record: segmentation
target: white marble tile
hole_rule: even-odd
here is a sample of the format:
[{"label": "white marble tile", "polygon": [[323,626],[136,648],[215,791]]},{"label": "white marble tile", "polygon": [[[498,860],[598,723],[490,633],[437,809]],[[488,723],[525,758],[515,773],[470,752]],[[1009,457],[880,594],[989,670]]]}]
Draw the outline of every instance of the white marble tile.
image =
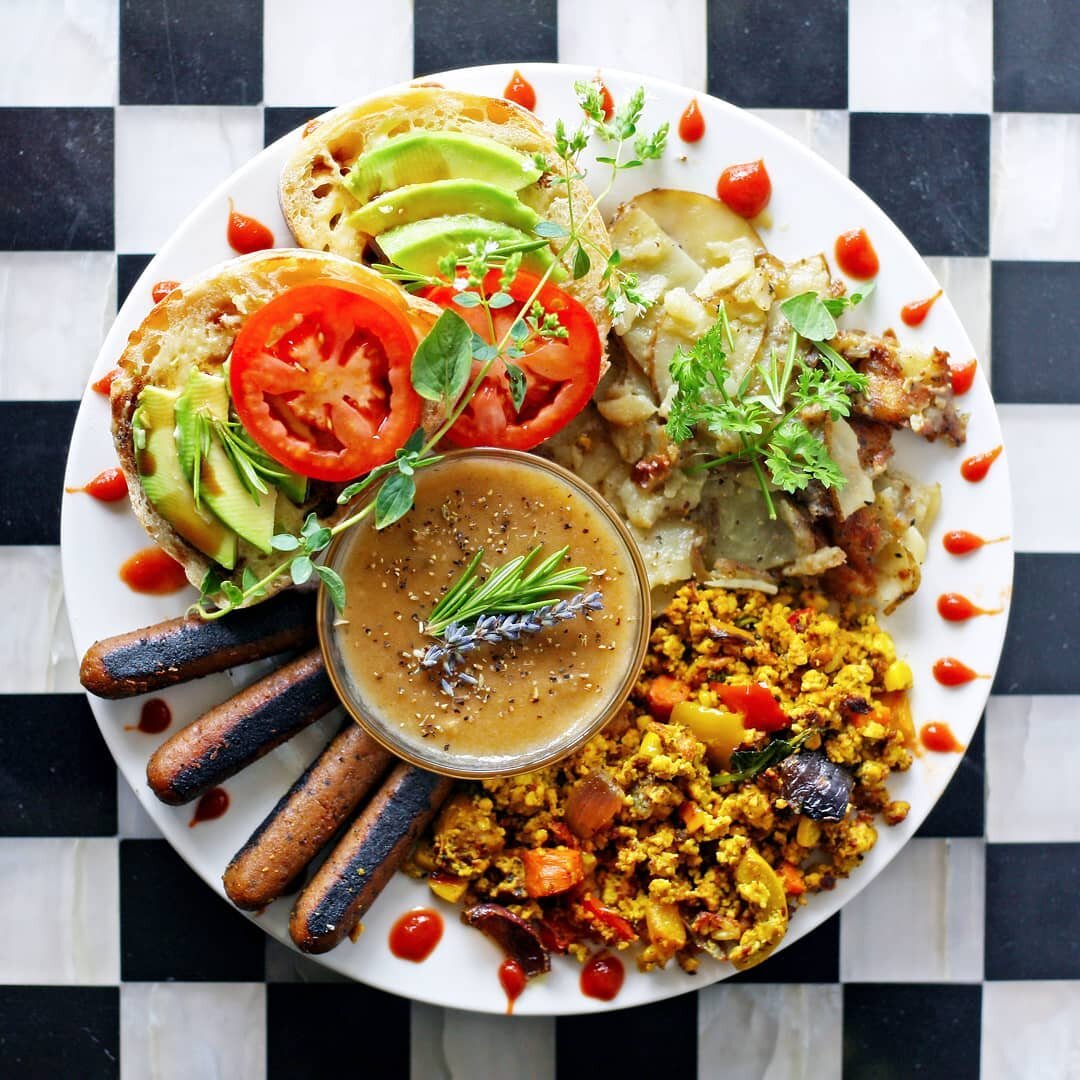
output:
[{"label": "white marble tile", "polygon": [[782,109],[751,109],[749,111],[793,137],[830,163],[846,177],[849,170],[849,113],[841,110]]},{"label": "white marble tile", "polygon": [[[1080,199],[1077,192],[1080,173],[1080,114],[1027,114],[1009,113],[993,115],[991,123],[991,216],[990,249],[992,258],[1014,260],[1080,260]],[[1037,183],[1037,196],[1033,199],[1032,181]]]},{"label": "white marble tile", "polygon": [[116,250],[127,253],[153,253],[175,230],[184,218],[212,189],[262,148],[262,107],[121,106],[116,111]]},{"label": "white marble tile", "polygon": [[1047,448],[1073,446],[1080,426],[1080,405],[1050,404],[999,404],[997,408],[1008,454],[1012,489],[1014,528],[1013,540],[1017,550],[1025,552],[1080,552],[1080,476],[1074,468],[1047,469]]},{"label": "white marble tile", "polygon": [[98,252],[4,252],[0,254],[0,399],[67,400],[81,397],[96,355],[115,314],[116,262],[114,254]]},{"label": "white marble tile", "polygon": [[842,982],[979,982],[983,971],[985,846],[981,839],[956,838],[952,839],[913,839],[877,878],[845,907],[841,919],[840,971]]},{"label": "white marble tile", "polygon": [[706,85],[706,0],[594,0],[586,4],[576,0],[558,0],[559,58],[561,62],[600,68],[609,67],[650,75],[703,91]]},{"label": "white marble tile", "polygon": [[162,833],[136,796],[122,773],[117,770],[117,802],[118,836],[122,839],[157,839],[162,837]]},{"label": "white marble tile", "polygon": [[3,611],[0,617],[0,693],[81,692],[78,676],[78,664],[64,603],[59,548],[52,546],[13,546],[0,546],[0,577],[5,583]]},{"label": "white marble tile", "polygon": [[1,838],[0,851],[0,921],[6,938],[0,952],[0,984],[59,985],[116,985],[120,975],[118,860],[118,841],[114,838]]},{"label": "white marble tile", "polygon": [[[960,318],[972,341],[979,364],[985,374],[990,377],[990,292],[991,262],[987,257],[962,257],[928,256],[925,261],[959,314]],[[956,363],[969,358],[957,356],[953,358]]]},{"label": "white marble tile", "polygon": [[842,1045],[842,986],[785,984],[735,985],[720,983],[698,992],[698,1080],[714,1080],[720,1075],[726,1080],[817,1080],[841,1075]]},{"label": "white marble tile", "polygon": [[903,112],[991,112],[992,106],[993,61],[992,56],[992,0],[904,0],[856,0],[850,5],[849,32],[849,106],[852,111]]},{"label": "white marble tile", "polygon": [[1080,982],[1050,981],[1026,982],[988,982],[983,988],[981,1073],[984,1080],[1014,1080],[1021,1077],[1044,1078],[1080,1077],[1080,1025],[1076,1022],[1080,1013]]},{"label": "white marble tile", "polygon": [[499,1080],[511,1076],[518,1080],[553,1080],[555,1073],[555,1019],[545,1017],[504,1017],[446,1009],[414,1002],[411,1007],[410,1080]]},{"label": "white marble tile", "polygon": [[120,5],[114,0],[6,0],[0,6],[0,40],[16,46],[5,49],[3,62],[0,66],[0,101],[5,106],[109,106],[117,100],[118,13]]},{"label": "white marble tile", "polygon": [[411,78],[413,69],[412,3],[408,0],[381,0],[376,4],[358,3],[354,0],[323,0],[319,6],[319,30],[314,32],[310,8],[293,0],[264,0],[264,102],[269,105],[337,105]]},{"label": "white marble tile", "polygon": [[[1035,843],[1080,842],[1080,785],[1074,781],[1080,776],[1080,746],[1075,737],[1080,721],[1080,696],[999,696],[990,697],[986,715],[986,763],[989,793],[987,807],[987,840],[1000,843]],[[1060,783],[1062,777],[1073,778],[1073,782]],[[1047,791],[1053,791],[1053,798],[1046,798]]]},{"label": "white marble tile", "polygon": [[247,983],[125,983],[120,990],[121,1079],[126,1080],[233,1080],[262,1080],[266,1075],[266,1032],[265,985]]}]

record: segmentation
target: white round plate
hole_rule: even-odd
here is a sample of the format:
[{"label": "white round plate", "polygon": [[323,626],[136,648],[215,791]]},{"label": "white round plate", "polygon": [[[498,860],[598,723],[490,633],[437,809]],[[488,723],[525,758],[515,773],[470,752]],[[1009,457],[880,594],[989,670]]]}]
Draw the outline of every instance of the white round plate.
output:
[{"label": "white round plate", "polygon": [[[761,231],[770,249],[785,260],[831,249],[838,234],[865,226],[881,258],[875,295],[846,321],[877,332],[898,325],[904,341],[947,349],[957,362],[973,356],[973,348],[947,295],[939,301],[922,327],[908,330],[897,319],[902,304],[934,293],[938,284],[915,250],[881,210],[843,176],[792,138],[729,104],[660,80],[605,69],[603,79],[618,101],[642,83],[647,91],[644,130],[669,120],[672,131],[665,160],[623,173],[604,210],[634,193],[662,185],[714,193],[718,174],[729,164],[764,157],[773,183],[772,226]],[[916,675],[912,703],[916,724],[946,719],[962,743],[970,741],[990,691],[989,678],[950,691],[931,678],[931,663],[940,656],[957,656],[980,673],[994,673],[1005,633],[1005,614],[949,625],[936,613],[935,600],[944,591],[959,591],[986,608],[1007,607],[1012,577],[1012,545],[997,543],[961,560],[944,553],[940,538],[947,529],[964,528],[990,538],[1011,534],[1008,465],[1002,456],[981,484],[969,484],[959,476],[962,457],[998,446],[1003,441],[988,386],[981,373],[962,404],[970,413],[967,446],[960,450],[897,436],[897,464],[923,480],[940,482],[943,499],[920,589],[887,624]],[[155,801],[144,780],[147,757],[165,736],[148,736],[127,728],[137,721],[141,700],[111,702],[89,699],[111,753],[147,811],[179,854],[219,893],[224,865],[329,737],[338,720],[333,715],[227,783],[232,805],[223,818],[190,829],[191,807],[172,808]],[[483,935],[458,923],[457,910],[445,905],[446,935],[431,957],[420,965],[393,958],[386,943],[394,919],[411,907],[434,903],[427,886],[398,874],[369,913],[362,937],[318,959],[328,967],[379,988],[415,999],[460,1008],[504,1013],[507,1004],[496,975],[501,954]],[[80,654],[95,640],[180,614],[194,595],[155,597],[134,594],[114,572],[125,557],[149,542],[124,503],[108,506],[81,495],[64,496],[61,553],[67,601],[76,646]],[[282,247],[292,242],[278,205],[278,172],[300,135],[296,130],[260,153],[200,204],[159,252],[131,291],[98,356],[94,379],[113,368],[128,336],[151,307],[151,284],[162,279],[182,280],[233,255],[226,242],[227,199],[269,225]],[[878,843],[860,868],[831,892],[816,895],[792,917],[787,945],[821,924],[874,878],[910,838],[943,791],[961,756],[929,753],[889,784],[893,797],[911,802],[909,818],[897,827],[880,826]],[[668,970],[641,975],[629,959],[625,986],[611,1005],[581,995],[577,962],[556,956],[551,974],[534,982],[516,1004],[516,1014],[562,1014],[598,1011],[656,1001],[728,977],[732,969],[705,956],[696,977],[671,964]],[[75,487],[115,462],[106,400],[88,389],[75,425],[65,483]],[[539,117],[577,122],[572,83],[596,73],[583,67],[526,64],[520,69],[536,90]],[[255,677],[250,669],[174,688],[162,694],[174,712],[173,732]],[[499,65],[456,71],[433,77],[451,87],[499,97],[514,67]],[[706,120],[703,141],[685,146],[675,132],[680,115],[695,95]],[[289,901],[283,899],[258,918],[256,924],[286,944]]]}]

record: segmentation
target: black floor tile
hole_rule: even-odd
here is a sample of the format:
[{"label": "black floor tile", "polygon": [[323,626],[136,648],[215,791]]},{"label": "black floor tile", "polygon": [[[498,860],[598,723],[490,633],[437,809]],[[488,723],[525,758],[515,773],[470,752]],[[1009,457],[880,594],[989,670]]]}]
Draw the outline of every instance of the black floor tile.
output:
[{"label": "black floor tile", "polygon": [[1075,0],[994,0],[994,110],[1000,112],[1080,112],[1080,20]]},{"label": "black floor tile", "polygon": [[263,142],[266,147],[296,128],[304,126],[308,121],[329,110],[331,106],[286,106],[284,107],[265,107],[264,112],[264,128]]},{"label": "black floor tile", "polygon": [[840,109],[847,108],[848,74],[848,0],[824,0],[812,5],[792,3],[788,0],[708,0],[708,92],[741,106],[758,108],[781,107]]},{"label": "black floor tile", "polygon": [[596,1014],[556,1018],[556,1080],[593,1080],[596,1076],[690,1078],[698,1076],[697,1053],[697,994],[692,992],[654,1004]]},{"label": "black floor tile", "polygon": [[77,694],[0,695],[0,807],[0,836],[115,836],[117,829],[116,768],[99,732],[84,695]]},{"label": "black floor tile", "polygon": [[164,840],[123,840],[120,845],[121,959],[123,981],[262,981],[264,974],[264,933],[217,895],[191,870]]},{"label": "black floor tile", "polygon": [[986,783],[985,778],[985,724],[981,719],[978,727],[945,791],[915,834],[920,837],[980,837],[984,836]]},{"label": "black floor tile", "polygon": [[[267,985],[267,1080],[320,1080],[333,1076],[361,1076],[375,1080],[398,1080],[409,1076],[410,1026],[409,1001],[360,984],[294,984],[280,983]],[[358,1038],[360,1030],[367,1034]]]},{"label": "black floor tile", "polygon": [[981,1019],[981,987],[977,985],[851,984],[844,986],[843,1076],[845,1080],[903,1080],[910,1077],[947,1080],[976,1080],[980,1073]]},{"label": "black floor tile", "polygon": [[992,263],[992,332],[993,388],[996,401],[1018,403],[1080,403],[1080,365],[1076,361],[1076,347],[1080,332],[1077,299],[1080,295],[1080,262],[1007,261]]},{"label": "black floor tile", "polygon": [[1011,611],[1003,653],[993,686],[993,693],[1040,694],[1080,694],[1080,554],[1048,554],[1020,553],[1016,555]]},{"label": "black floor tile", "polygon": [[[989,187],[990,117],[977,115],[853,113],[850,119],[850,178],[884,209],[923,255],[980,256],[989,252]],[[864,223],[852,221],[853,229]]]},{"label": "black floor tile", "polygon": [[[480,5],[465,5],[455,0],[414,0],[414,73],[420,75],[467,66],[516,62],[553,62],[557,61],[557,0],[505,0],[494,9]],[[492,87],[490,93],[498,94],[501,87]]]},{"label": "black floor tile", "polygon": [[0,1073],[15,1080],[53,1080],[70,1077],[82,1080],[109,1080],[119,1076],[119,989],[115,987],[60,987],[0,985]]},{"label": "black floor tile", "polygon": [[1080,843],[987,844],[986,857],[985,977],[989,980],[1080,980],[1080,907],[1076,899],[1080,889]]},{"label": "black floor tile", "polygon": [[[732,978],[731,983],[835,983],[839,981],[840,917],[838,913],[805,936],[762,963]],[[797,925],[798,918],[807,916],[796,914],[792,925]]]},{"label": "black floor tile", "polygon": [[77,402],[1,401],[0,406],[0,443],[5,455],[4,477],[0,484],[0,542],[7,544],[57,544],[59,540],[60,504],[64,471],[70,439],[78,406]]},{"label": "black floor tile", "polygon": [[110,108],[0,108],[0,144],[5,150],[0,179],[0,250],[111,250],[114,242],[114,111]]},{"label": "black floor tile", "polygon": [[[147,254],[120,254],[117,258],[117,308],[121,306],[128,296],[131,290],[153,257]],[[144,298],[148,307],[153,301],[149,294]]]},{"label": "black floor tile", "polygon": [[[263,0],[184,0],[183,4],[150,3],[145,0],[123,0],[120,13],[119,75],[121,104],[148,105],[259,104],[263,94]],[[357,45],[357,63],[361,63],[361,45]],[[320,32],[313,18],[312,35]]]}]

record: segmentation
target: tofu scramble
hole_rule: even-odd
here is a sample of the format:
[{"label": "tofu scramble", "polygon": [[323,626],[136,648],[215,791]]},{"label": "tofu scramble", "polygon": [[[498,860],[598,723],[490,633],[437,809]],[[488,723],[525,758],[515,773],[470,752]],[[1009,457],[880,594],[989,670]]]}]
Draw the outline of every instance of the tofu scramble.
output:
[{"label": "tofu scramble", "polygon": [[[891,825],[905,819],[909,804],[891,800],[885,785],[891,773],[911,766],[912,729],[905,696],[911,673],[870,610],[832,604],[818,592],[762,592],[701,587],[692,582],[681,588],[654,626],[647,658],[634,694],[620,715],[573,756],[535,773],[493,779],[460,788],[414,853],[413,872],[427,872],[435,894],[462,903],[497,902],[538,929],[546,947],[586,960],[590,943],[634,950],[641,971],[663,966],[673,958],[687,971],[696,971],[702,951],[744,969],[764,960],[786,934],[789,912],[857,867],[877,839],[876,816]],[[823,814],[791,796],[787,766],[813,759],[846,780],[836,815]],[[765,731],[723,708],[727,688],[768,687],[780,712]],[[781,737],[797,748],[781,761],[740,780],[726,769]]]}]

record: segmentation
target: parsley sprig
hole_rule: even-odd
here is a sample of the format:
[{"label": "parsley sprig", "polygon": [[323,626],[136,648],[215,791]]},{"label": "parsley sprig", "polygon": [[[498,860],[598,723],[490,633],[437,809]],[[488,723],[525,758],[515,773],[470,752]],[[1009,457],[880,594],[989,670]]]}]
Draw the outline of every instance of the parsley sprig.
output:
[{"label": "parsley sprig", "polygon": [[[777,518],[771,485],[792,494],[818,481],[827,488],[841,488],[846,480],[821,436],[809,421],[822,414],[833,421],[850,415],[852,395],[866,388],[866,380],[826,341],[837,333],[835,316],[868,296],[870,289],[849,298],[823,298],[811,291],[783,300],[779,308],[792,327],[787,348],[782,356],[773,351],[756,365],[751,366],[736,385],[727,357],[735,351],[730,324],[722,305],[716,323],[688,350],[680,349],[671,360],[671,373],[676,386],[667,421],[667,433],[674,442],[688,442],[701,427],[715,436],[736,436],[740,444],[738,450],[688,466],[691,472],[739,462],[748,463],[757,478],[770,518]],[[799,351],[804,340],[812,352]]]},{"label": "parsley sprig", "polygon": [[[487,334],[476,333],[453,308],[445,309],[413,355],[411,379],[419,395],[442,406],[445,418],[433,434],[417,431],[393,459],[342,490],[337,502],[346,505],[380,483],[376,496],[332,527],[321,527],[311,514],[298,535],[274,536],[273,547],[288,556],[259,579],[247,569],[240,587],[210,570],[191,611],[213,620],[266,593],[267,586],[287,572],[298,585],[318,574],[340,612],[345,606],[345,588],[339,576],[313,559],[338,535],[374,514],[375,528],[387,528],[409,511],[416,497],[415,472],[443,459],[435,450],[497,363],[502,365],[515,409],[520,409],[527,390],[526,376],[517,363],[534,341],[568,336],[557,315],[544,309],[539,297],[558,265],[566,267],[575,281],[589,274],[594,257],[605,259],[601,279],[610,313],[616,317],[630,305],[643,312],[651,303],[639,290],[636,276],[621,270],[619,252],[609,253],[582,230],[622,172],[663,156],[669,126],[665,123],[651,133],[638,132],[645,105],[644,89],[639,88],[606,119],[599,81],[575,83],[575,93],[585,118],[572,133],[561,119],[555,126],[555,163],[538,154],[534,163],[548,174],[551,185],[566,187],[567,227],[543,220],[534,227],[534,239],[514,245],[499,245],[492,241],[474,241],[440,261],[437,275],[418,274],[390,264],[374,264],[374,268],[409,291],[451,286],[457,308],[480,308]],[[513,322],[499,335],[493,313],[514,303],[509,291],[525,254],[551,245],[555,254]],[[575,207],[571,185],[587,176],[579,160],[595,136],[611,149],[596,160],[611,169],[606,188],[582,210]],[[498,271],[497,289],[489,289],[491,271]],[[623,160],[628,144],[634,155]]]}]

